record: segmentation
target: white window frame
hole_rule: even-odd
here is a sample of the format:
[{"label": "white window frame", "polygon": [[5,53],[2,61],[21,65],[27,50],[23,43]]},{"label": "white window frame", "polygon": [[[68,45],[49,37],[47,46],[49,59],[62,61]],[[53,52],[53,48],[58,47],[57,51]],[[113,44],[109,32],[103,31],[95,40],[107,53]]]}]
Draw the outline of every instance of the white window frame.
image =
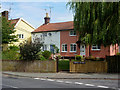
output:
[{"label": "white window frame", "polygon": [[17,34],[19,39],[24,39],[24,34]]},{"label": "white window frame", "polygon": [[[98,48],[98,45],[92,45],[92,50],[94,51],[96,51],[99,50],[97,51],[102,50]],[[93,47],[95,48],[97,49],[93,49]],[[101,49],[101,46],[100,47]]]},{"label": "white window frame", "polygon": [[[63,51],[63,45],[66,45],[68,44],[62,44],[62,52],[67,52],[67,51]],[[65,50],[65,46],[64,46],[64,50]],[[67,50],[68,50],[68,46],[67,46]]]},{"label": "white window frame", "polygon": [[[70,46],[70,52],[76,52],[77,51],[77,47],[76,43],[71,43]],[[73,45],[73,49],[75,44],[76,46],[76,51],[71,51],[71,44]]]},{"label": "white window frame", "polygon": [[43,45],[43,51],[47,50],[47,45]]},{"label": "white window frame", "polygon": [[76,34],[75,35],[71,34],[71,32],[75,32],[76,33],[76,31],[75,30],[71,30],[69,33],[69,36],[76,36]]}]

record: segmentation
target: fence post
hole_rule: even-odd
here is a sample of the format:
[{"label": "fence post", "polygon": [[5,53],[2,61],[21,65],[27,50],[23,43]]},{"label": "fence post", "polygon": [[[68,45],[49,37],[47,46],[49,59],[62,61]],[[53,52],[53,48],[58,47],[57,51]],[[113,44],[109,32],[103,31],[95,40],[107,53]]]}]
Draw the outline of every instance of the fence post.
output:
[{"label": "fence post", "polygon": [[56,62],[57,66],[57,72],[59,72],[58,68],[58,64],[59,60],[57,56],[56,58]]}]

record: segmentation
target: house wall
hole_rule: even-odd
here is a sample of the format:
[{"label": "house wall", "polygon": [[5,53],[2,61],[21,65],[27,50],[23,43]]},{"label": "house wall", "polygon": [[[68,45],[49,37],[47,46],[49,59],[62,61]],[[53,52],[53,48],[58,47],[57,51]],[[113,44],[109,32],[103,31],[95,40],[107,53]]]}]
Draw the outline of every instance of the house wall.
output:
[{"label": "house wall", "polygon": [[111,45],[110,48],[110,56],[117,55],[115,54],[119,52],[119,47],[117,43],[116,45]]},{"label": "house wall", "polygon": [[[70,52],[70,44],[72,43],[76,43],[78,38],[77,36],[70,36],[69,33],[71,31],[61,31],[60,34],[60,55],[63,56],[68,57],[72,57],[76,55],[74,54],[79,55],[80,53],[80,49],[78,47],[77,45],[76,52]],[[62,44],[67,44],[67,52],[62,52]]]},{"label": "house wall", "polygon": [[90,53],[92,56],[101,58],[105,58],[107,54],[108,57],[110,54],[110,47],[105,47],[102,45],[100,50],[92,50],[92,49],[91,47]]},{"label": "house wall", "polygon": [[15,42],[12,44],[16,45],[20,45],[19,44],[26,40],[31,41],[31,32],[34,31],[34,28],[33,28],[28,24],[22,20],[18,22],[14,30],[16,30],[15,35],[19,34],[23,34],[24,36],[24,38],[23,39],[19,39],[18,42]]},{"label": "house wall", "polygon": [[[38,38],[36,37],[41,38],[42,35],[42,39],[45,45],[47,45],[47,50],[51,51],[50,50],[50,45],[54,45],[53,44],[57,46],[59,50],[60,53],[60,32],[58,31],[54,32],[46,32],[47,34],[47,36],[43,37],[43,33],[32,33],[32,41],[33,43],[33,39]],[[51,36],[48,34],[51,33]]]}]

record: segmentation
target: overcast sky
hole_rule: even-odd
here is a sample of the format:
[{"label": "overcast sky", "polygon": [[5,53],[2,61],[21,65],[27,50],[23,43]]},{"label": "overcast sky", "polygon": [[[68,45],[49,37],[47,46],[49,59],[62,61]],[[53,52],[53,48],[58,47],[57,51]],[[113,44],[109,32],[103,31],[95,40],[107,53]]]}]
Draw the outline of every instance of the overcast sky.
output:
[{"label": "overcast sky", "polygon": [[[1,11],[8,10],[11,8],[9,18],[10,19],[12,18],[13,19],[22,17],[24,19],[34,26],[36,28],[43,24],[44,22],[45,13],[48,12],[49,14],[50,17],[50,8],[48,7],[52,7],[51,12],[51,21],[50,21],[51,23],[60,22],[72,21],[73,20],[73,16],[72,11],[68,10],[70,9],[66,7],[66,3],[68,2],[2,2],[2,7]],[[46,12],[45,10],[46,8]]]}]

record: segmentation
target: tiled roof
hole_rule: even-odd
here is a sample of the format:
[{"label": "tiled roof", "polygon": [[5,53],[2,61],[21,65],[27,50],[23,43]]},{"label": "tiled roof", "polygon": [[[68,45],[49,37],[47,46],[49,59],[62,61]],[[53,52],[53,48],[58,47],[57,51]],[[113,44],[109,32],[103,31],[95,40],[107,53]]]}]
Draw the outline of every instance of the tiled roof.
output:
[{"label": "tiled roof", "polygon": [[8,21],[11,21],[11,24],[15,24],[13,25],[15,26],[17,22],[18,22],[20,18],[16,18],[18,19],[12,19]]},{"label": "tiled roof", "polygon": [[73,29],[74,28],[73,23],[73,21],[68,21],[70,22],[64,22],[56,23],[52,23],[44,24],[39,27],[32,32],[42,32],[49,31],[53,31],[66,30]]}]

